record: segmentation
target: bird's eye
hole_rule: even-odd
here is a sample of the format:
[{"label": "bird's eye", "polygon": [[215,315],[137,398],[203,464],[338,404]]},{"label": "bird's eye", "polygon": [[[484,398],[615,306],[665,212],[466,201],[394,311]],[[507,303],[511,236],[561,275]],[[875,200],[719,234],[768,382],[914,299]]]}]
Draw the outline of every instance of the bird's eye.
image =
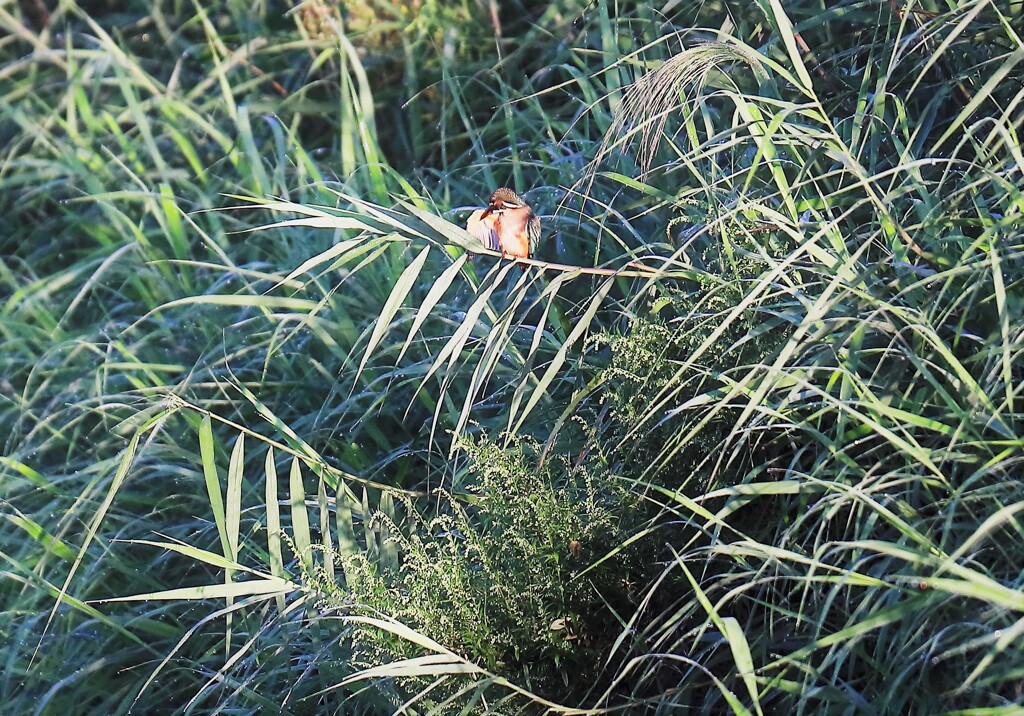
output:
[{"label": "bird's eye", "polygon": [[505,201],[506,202],[502,202],[504,208],[509,209],[515,209],[520,208],[520,205],[518,204],[513,203]]}]

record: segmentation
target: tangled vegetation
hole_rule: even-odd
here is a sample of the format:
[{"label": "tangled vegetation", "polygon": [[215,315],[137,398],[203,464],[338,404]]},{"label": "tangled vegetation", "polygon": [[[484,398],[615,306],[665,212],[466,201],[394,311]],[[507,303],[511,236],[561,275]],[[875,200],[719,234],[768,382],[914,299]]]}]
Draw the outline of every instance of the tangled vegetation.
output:
[{"label": "tangled vegetation", "polygon": [[[1024,481],[1024,300],[1023,7],[1020,2],[903,0],[617,3],[576,0],[485,2],[119,3],[0,1],[0,550],[4,559],[0,699],[12,713],[574,713],[1013,714],[1024,708]],[[504,261],[459,227],[497,186],[514,187],[540,214],[545,236],[536,258]]]}]

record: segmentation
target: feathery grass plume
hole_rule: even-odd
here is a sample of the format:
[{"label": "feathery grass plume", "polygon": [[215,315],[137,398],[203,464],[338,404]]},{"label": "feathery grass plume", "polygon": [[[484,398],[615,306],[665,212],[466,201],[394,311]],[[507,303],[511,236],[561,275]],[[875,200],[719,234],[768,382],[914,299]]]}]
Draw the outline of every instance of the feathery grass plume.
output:
[{"label": "feathery grass plume", "polygon": [[678,112],[680,107],[700,96],[712,72],[729,63],[741,63],[752,68],[762,84],[768,80],[760,55],[744,42],[701,42],[672,56],[629,86],[595,155],[574,188],[587,187],[582,193],[586,195],[601,164],[612,152],[635,146],[637,154],[636,162],[641,180],[650,172],[670,116]]}]

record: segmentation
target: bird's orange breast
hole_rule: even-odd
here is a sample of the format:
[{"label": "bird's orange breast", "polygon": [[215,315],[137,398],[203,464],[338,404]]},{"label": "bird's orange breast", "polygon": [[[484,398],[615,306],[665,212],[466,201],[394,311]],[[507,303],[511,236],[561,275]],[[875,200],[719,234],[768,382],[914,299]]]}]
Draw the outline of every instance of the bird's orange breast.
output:
[{"label": "bird's orange breast", "polygon": [[504,235],[499,232],[499,240],[502,250],[509,255],[521,258],[528,258],[530,249],[529,238],[525,231],[519,231],[509,235]]}]

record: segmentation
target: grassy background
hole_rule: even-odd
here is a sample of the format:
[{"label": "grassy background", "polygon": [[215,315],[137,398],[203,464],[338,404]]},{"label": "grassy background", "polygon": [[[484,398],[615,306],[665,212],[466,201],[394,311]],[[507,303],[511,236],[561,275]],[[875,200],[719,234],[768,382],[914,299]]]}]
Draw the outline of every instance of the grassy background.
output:
[{"label": "grassy background", "polygon": [[[38,2],[0,2],[0,551],[3,558],[0,698],[13,713],[151,712],[426,713],[585,711],[748,713],[1018,713],[1024,704],[1024,542],[1021,523],[1024,233],[1021,228],[1024,8],[1020,2],[670,2],[660,6],[606,2],[153,3],[61,2],[42,23]],[[535,263],[499,262],[460,229],[469,210],[502,184],[522,192],[542,217],[545,238]]]}]

